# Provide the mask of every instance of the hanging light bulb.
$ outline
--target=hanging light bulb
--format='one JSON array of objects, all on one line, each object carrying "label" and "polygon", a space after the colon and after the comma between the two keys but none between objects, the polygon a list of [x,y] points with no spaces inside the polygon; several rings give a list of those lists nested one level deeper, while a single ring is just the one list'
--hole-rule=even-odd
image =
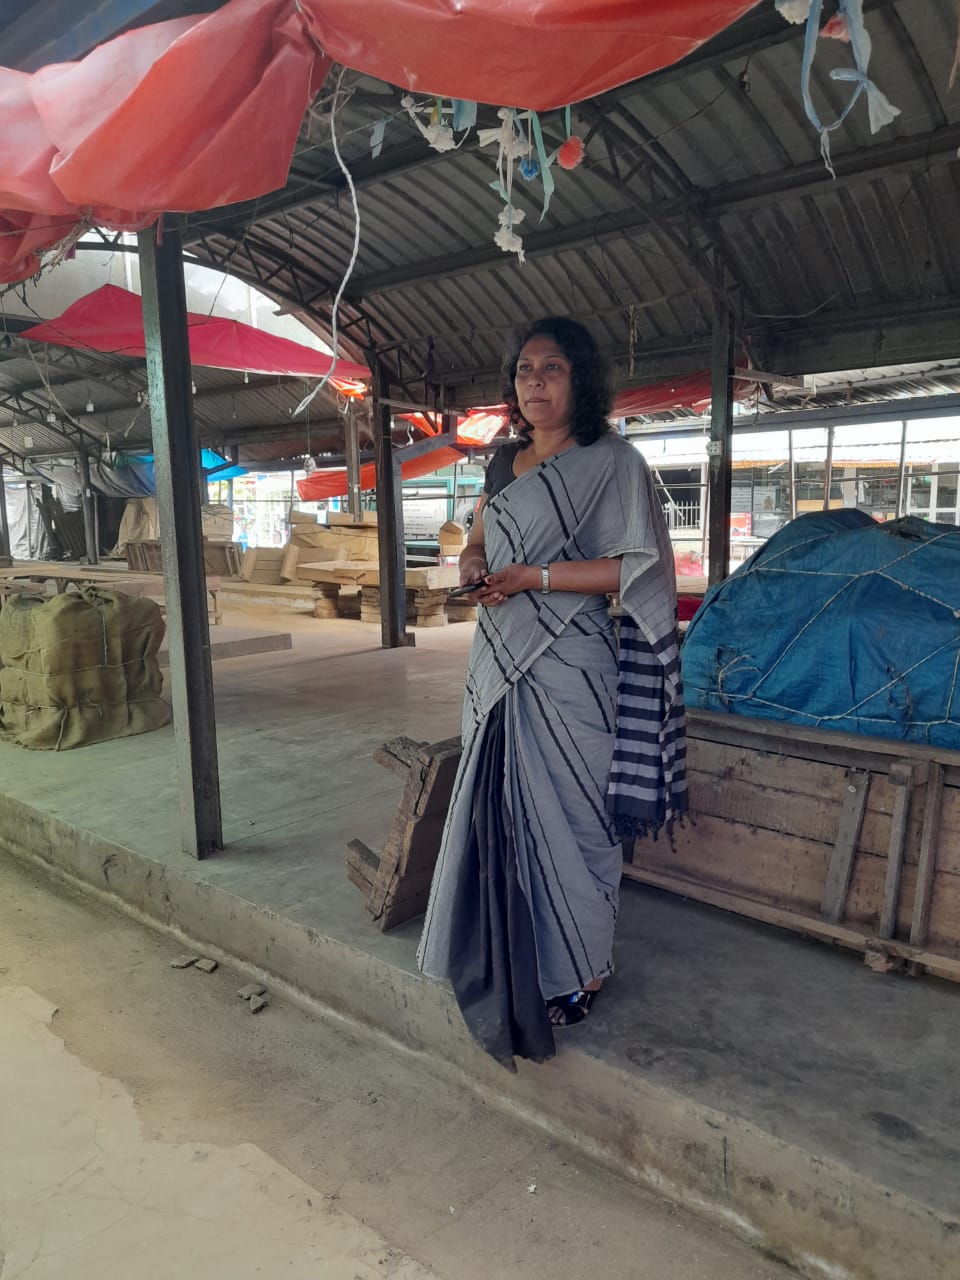
[{"label": "hanging light bulb", "polygon": [[91,414],[95,412],[95,407],[92,399],[88,398],[86,403],[85,410],[87,414]]},{"label": "hanging light bulb", "polygon": [[143,395],[142,391],[138,391],[136,395],[136,401],[139,406],[143,403]]},{"label": "hanging light bulb", "polygon": [[193,395],[197,395],[197,389],[195,381],[191,380],[191,391]]},{"label": "hanging light bulb", "polygon": [[243,376],[244,384],[249,384],[250,379],[249,376],[249,372],[245,370]]}]

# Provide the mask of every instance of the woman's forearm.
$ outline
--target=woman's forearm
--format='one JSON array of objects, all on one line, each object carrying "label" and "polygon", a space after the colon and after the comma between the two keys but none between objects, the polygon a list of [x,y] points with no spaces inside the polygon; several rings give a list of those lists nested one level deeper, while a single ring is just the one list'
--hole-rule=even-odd
[{"label": "woman's forearm", "polygon": [[[620,559],[605,558],[586,561],[555,561],[548,565],[550,590],[574,592],[582,594],[611,594],[620,590]],[[478,595],[478,602],[484,604],[497,604],[522,591],[540,592],[544,586],[541,566],[513,563],[485,578],[486,586]]]},{"label": "woman's forearm", "polygon": [[[568,591],[589,594],[612,594],[619,590],[621,561],[612,557],[580,561],[557,561],[548,565],[551,591]],[[540,568],[535,566],[535,590],[540,588],[542,576]]]}]

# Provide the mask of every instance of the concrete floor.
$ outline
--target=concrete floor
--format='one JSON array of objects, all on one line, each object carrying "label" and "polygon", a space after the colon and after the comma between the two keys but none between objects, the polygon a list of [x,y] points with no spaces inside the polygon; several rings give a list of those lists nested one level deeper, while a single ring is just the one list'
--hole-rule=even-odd
[{"label": "concrete floor", "polygon": [[384,1256],[392,1254],[395,1280],[429,1280],[433,1273],[388,1247],[376,1233],[327,1203],[311,1188],[250,1144],[216,1147],[196,1142],[163,1143],[145,1140],[129,1093],[122,1085],[87,1068],[63,1048],[47,1027],[57,1009],[27,987],[0,987],[0,1035],[5,1046],[0,1074],[0,1121],[4,1135],[5,1158],[0,1174],[0,1203],[4,1224],[4,1256],[12,1274],[27,1280],[57,1280],[67,1271],[73,1280],[103,1280],[107,1277],[163,1280],[172,1275],[208,1280],[234,1280],[281,1273],[292,1280],[310,1280],[320,1273],[331,1280],[370,1280],[383,1275]]},{"label": "concrete floor", "polygon": [[178,946],[82,894],[30,871],[6,867],[0,913],[3,952],[0,970],[0,1269],[18,1280],[419,1280],[577,1280],[597,1270],[610,1280],[788,1280],[788,1270],[651,1193],[647,1195],[461,1089],[442,1085],[415,1062],[385,1055],[380,1039],[298,1009],[269,990],[269,1006],[254,1018],[235,993],[243,979],[224,964],[212,975],[170,968]]},{"label": "concrete floor", "polygon": [[[597,1124],[586,1137],[651,1181],[647,1163],[663,1160],[663,1139],[630,1090],[665,1091],[663,1111],[678,1134],[695,1111],[706,1131],[733,1124],[715,1144],[688,1137],[675,1143],[678,1177],[690,1177],[693,1197],[723,1199],[736,1183],[768,1233],[808,1194],[812,1235],[789,1255],[806,1273],[903,1278],[897,1263],[876,1256],[894,1246],[882,1241],[883,1204],[904,1196],[904,1212],[932,1252],[915,1258],[910,1280],[943,1275],[939,1258],[957,1242],[960,1275],[960,1085],[960,988],[934,981],[872,974],[853,956],[664,894],[626,885],[618,930],[617,970],[591,1020],[552,1068],[521,1072],[514,1103],[534,1111],[548,1094],[562,1116],[564,1091],[581,1081]],[[437,1013],[435,1040],[427,1031],[435,988],[413,978],[417,923],[383,936],[369,925],[359,892],[347,881],[342,858],[349,838],[380,848],[400,783],[369,759],[374,746],[397,734],[435,741],[458,732],[463,673],[471,627],[418,631],[416,649],[381,652],[376,629],[360,624],[285,617],[284,628],[294,630],[294,650],[217,663],[216,677],[226,851],[200,865],[177,852],[172,730],[59,755],[34,755],[0,743],[0,789],[7,798],[160,864],[175,902],[164,922],[176,927],[185,899],[172,880],[202,887],[209,922],[210,892],[222,891],[235,920],[250,903],[269,921],[270,936],[257,951],[248,922],[225,947],[354,1016],[363,1017],[416,1047],[418,1038],[496,1092],[508,1087],[464,1050],[449,1006]],[[116,852],[103,862],[102,886],[153,918],[145,887],[126,893]],[[291,938],[297,925],[317,950],[313,963],[329,966],[320,977],[296,967]],[[774,1152],[784,1185],[760,1172],[759,1137],[783,1147]],[[821,1270],[817,1258],[859,1258],[873,1250],[860,1271]],[[864,1206],[877,1190],[877,1238],[869,1240]],[[789,1177],[804,1160],[807,1191],[790,1190]],[[235,625],[261,626],[251,613]]]}]

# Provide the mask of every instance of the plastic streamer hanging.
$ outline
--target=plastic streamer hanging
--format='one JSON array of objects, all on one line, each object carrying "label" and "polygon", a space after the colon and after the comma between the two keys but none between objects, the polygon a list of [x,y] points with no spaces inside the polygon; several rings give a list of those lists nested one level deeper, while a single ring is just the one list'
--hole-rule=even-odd
[{"label": "plastic streamer hanging", "polygon": [[337,134],[337,116],[342,83],[346,69],[342,67],[338,77],[331,108],[331,140],[335,158],[348,186],[354,214],[354,236],[351,256],[335,296],[331,312],[331,332],[332,362],[330,368],[308,395],[300,402],[294,411],[294,417],[306,409],[335,373],[339,357],[338,342],[338,322],[339,306],[358,259],[360,243],[360,215],[354,179],[341,154]]},{"label": "plastic streamer hanging", "polygon": [[[861,94],[866,93],[871,134],[890,123],[900,112],[867,75],[872,49],[872,42],[864,24],[862,0],[839,0],[838,13],[846,22],[846,31],[856,64],[853,68],[834,68],[829,75],[835,81],[852,83],[854,87],[850,99],[838,118],[826,126],[819,117],[811,95],[811,76],[820,30],[822,0],[812,0],[806,19],[806,32],[801,71],[801,89],[806,115],[819,134],[821,154],[830,176],[837,177],[831,160],[830,134],[843,124]],[[787,21],[797,21],[800,11],[792,4],[778,5]]]}]

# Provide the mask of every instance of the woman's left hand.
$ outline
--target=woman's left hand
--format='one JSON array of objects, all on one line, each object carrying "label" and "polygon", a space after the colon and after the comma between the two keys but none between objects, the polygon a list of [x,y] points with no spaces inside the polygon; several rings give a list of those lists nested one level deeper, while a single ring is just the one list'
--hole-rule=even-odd
[{"label": "woman's left hand", "polygon": [[484,589],[477,594],[477,602],[486,606],[499,605],[511,596],[523,591],[535,590],[540,584],[540,570],[534,566],[513,563],[486,577]]}]

